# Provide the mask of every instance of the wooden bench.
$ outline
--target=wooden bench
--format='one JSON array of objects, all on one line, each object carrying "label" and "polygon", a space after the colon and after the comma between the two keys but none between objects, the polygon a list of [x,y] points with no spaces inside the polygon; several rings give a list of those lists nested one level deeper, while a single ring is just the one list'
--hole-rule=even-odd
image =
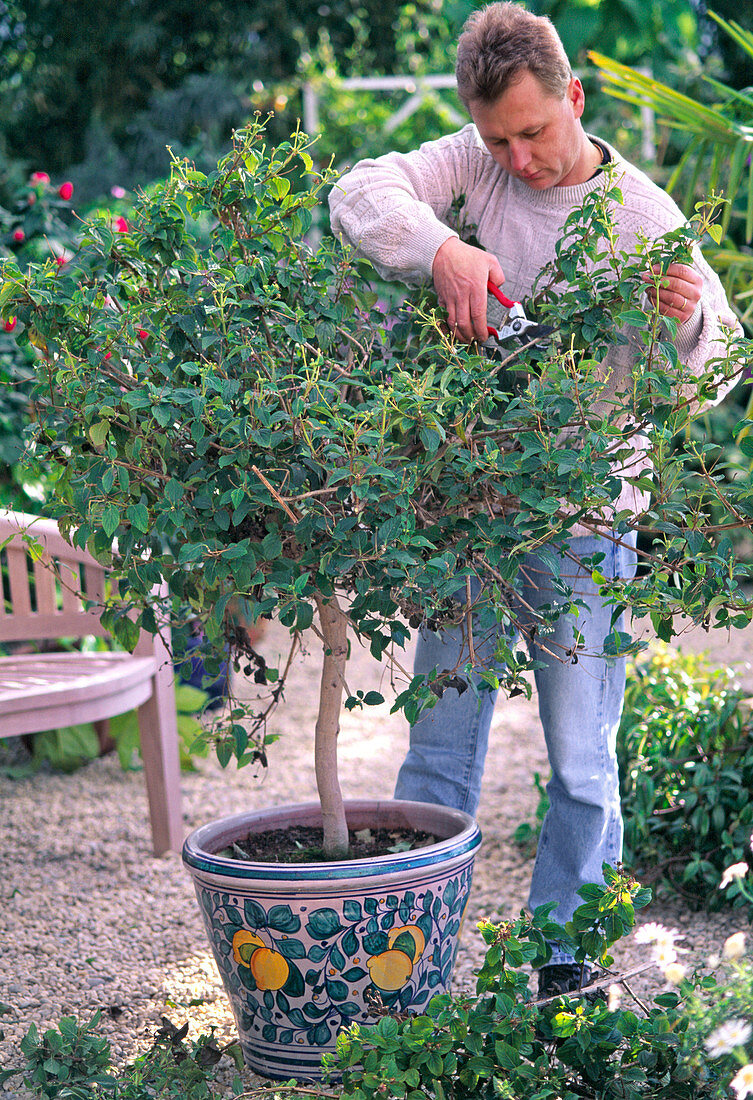
[{"label": "wooden bench", "polygon": [[[170,640],[142,632],[135,652],[42,652],[0,656],[0,737],[28,734],[84,723],[98,723],[137,708],[154,852],[158,856],[169,850],[180,851],[183,838],[177,724],[172,660],[165,644]],[[106,571],[91,555],[66,543],[54,522],[27,514],[0,509],[0,555],[3,591],[0,603],[0,644],[93,636],[110,637],[99,621],[105,590]],[[37,558],[20,532],[25,531],[44,551]]]}]

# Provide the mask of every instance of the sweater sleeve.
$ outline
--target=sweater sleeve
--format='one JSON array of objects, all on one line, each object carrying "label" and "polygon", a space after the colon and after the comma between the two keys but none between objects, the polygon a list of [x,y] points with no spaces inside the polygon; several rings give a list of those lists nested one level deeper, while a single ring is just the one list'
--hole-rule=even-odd
[{"label": "sweater sleeve", "polygon": [[449,223],[454,200],[470,191],[481,170],[481,147],[474,127],[469,127],[436,141],[424,143],[418,150],[406,154],[390,153],[378,158],[361,161],[335,183],[329,197],[332,231],[355,247],[360,254],[368,258],[384,278],[409,283],[419,283],[431,280],[433,259],[440,246],[449,238],[459,236]]}]

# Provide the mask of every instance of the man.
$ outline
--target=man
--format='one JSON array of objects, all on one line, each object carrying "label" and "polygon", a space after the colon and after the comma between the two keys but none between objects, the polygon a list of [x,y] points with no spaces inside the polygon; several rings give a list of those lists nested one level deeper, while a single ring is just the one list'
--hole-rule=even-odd
[{"label": "man", "polygon": [[[456,72],[459,92],[474,124],[405,155],[393,154],[359,163],[333,189],[330,202],[333,229],[368,257],[384,277],[410,283],[432,279],[451,328],[462,341],[487,341],[487,280],[504,285],[507,296],[519,300],[530,294],[538,273],[552,258],[567,217],[600,182],[604,165],[612,161],[625,204],[614,209],[618,248],[634,252],[639,233],[653,240],[685,221],[671,199],[602,139],[590,136],[583,128],[584,93],[552,24],[512,3],[500,1],[472,14],[459,40]],[[601,880],[601,865],[620,860],[622,833],[615,745],[624,692],[624,661],[609,663],[594,656],[569,665],[529,645],[542,667],[535,672],[540,714],[552,769],[548,792],[551,804],[542,827],[529,898],[530,908],[555,901],[554,918],[564,924],[580,902],[577,891],[585,882]],[[398,776],[396,797],[448,804],[474,813],[477,808],[495,692],[448,692],[412,728],[409,752]],[[736,324],[718,279],[698,253],[692,266],[672,263],[659,289],[646,285],[661,314],[678,322],[676,343],[681,360],[693,376],[722,348],[722,327]],[[588,570],[573,567],[570,583],[589,609],[576,620],[587,651],[599,653],[611,626],[612,608],[603,602]],[[576,527],[565,549],[575,562],[598,551],[606,554],[599,570],[608,577],[630,577],[636,561],[632,549]],[[447,630],[439,634],[423,631],[416,646],[416,672],[453,667],[460,653],[460,633]],[[543,605],[556,599],[545,564],[531,556],[520,570],[521,625]],[[552,956],[539,975],[540,996],[577,989],[588,977],[560,944],[552,944]],[[481,248],[463,242],[450,224],[451,208],[460,196]],[[615,393],[629,375],[629,350],[618,348],[611,364]],[[565,614],[556,623],[553,641],[566,648],[573,642],[573,621]],[[630,486],[625,485],[616,507],[639,507]]]}]

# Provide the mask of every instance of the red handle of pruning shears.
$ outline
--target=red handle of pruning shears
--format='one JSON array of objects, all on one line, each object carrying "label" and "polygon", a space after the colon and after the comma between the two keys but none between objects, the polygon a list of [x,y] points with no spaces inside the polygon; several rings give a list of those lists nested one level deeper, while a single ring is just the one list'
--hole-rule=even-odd
[{"label": "red handle of pruning shears", "polygon": [[504,295],[501,291],[499,287],[489,280],[487,282],[487,289],[502,305],[508,309],[512,308],[516,303]]}]

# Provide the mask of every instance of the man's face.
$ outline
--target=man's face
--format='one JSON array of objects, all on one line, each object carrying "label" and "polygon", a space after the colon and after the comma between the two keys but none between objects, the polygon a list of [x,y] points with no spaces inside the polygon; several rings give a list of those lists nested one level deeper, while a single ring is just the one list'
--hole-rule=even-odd
[{"label": "man's face", "polygon": [[594,171],[593,158],[594,148],[586,137],[579,121],[583,111],[584,99],[582,86],[575,77],[571,81],[564,97],[560,99],[549,91],[530,72],[526,72],[492,104],[472,103],[470,113],[481,137],[495,161],[503,168],[535,190],[584,182]]}]

